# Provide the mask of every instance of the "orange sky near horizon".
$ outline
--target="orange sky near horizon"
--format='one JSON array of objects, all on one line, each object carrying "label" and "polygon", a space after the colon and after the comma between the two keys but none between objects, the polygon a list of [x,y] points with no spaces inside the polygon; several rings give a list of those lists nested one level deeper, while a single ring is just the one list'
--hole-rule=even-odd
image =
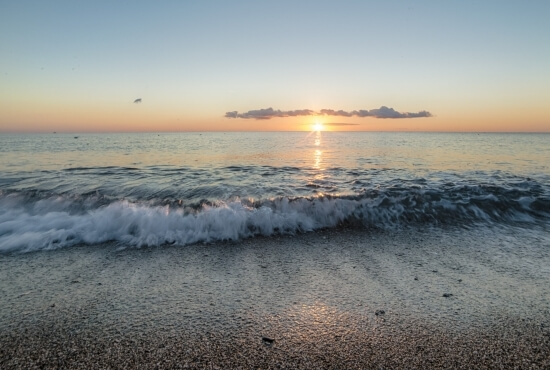
[{"label": "orange sky near horizon", "polygon": [[210,131],[311,131],[316,122],[322,123],[324,131],[422,131],[457,132],[550,132],[550,117],[546,117],[544,112],[502,112],[494,115],[477,112],[456,112],[457,115],[425,117],[405,119],[384,119],[369,117],[339,117],[323,115],[264,119],[225,118],[222,114],[205,116],[198,112],[189,111],[175,114],[176,109],[169,110],[166,106],[156,110],[147,106],[146,102],[139,104],[129,103],[119,106],[108,104],[100,109],[91,105],[69,106],[61,102],[44,104],[35,104],[32,109],[9,107],[4,103],[0,103],[2,114],[0,132],[147,132]]},{"label": "orange sky near horizon", "polygon": [[[297,118],[287,119],[275,118],[260,124],[247,120],[243,120],[237,124],[228,124],[225,118],[220,118],[214,121],[198,119],[194,121],[163,119],[156,118],[152,124],[149,120],[122,119],[113,124],[106,118],[91,116],[80,125],[75,125],[73,119],[67,117],[66,121],[42,119],[42,125],[37,125],[32,122],[20,122],[11,129],[3,130],[4,133],[27,133],[64,132],[68,133],[151,132],[164,132],[251,131],[314,131],[317,120],[313,120],[306,118]],[[460,120],[442,125],[436,125],[442,121],[437,118],[418,118],[414,124],[405,125],[395,120],[383,120],[383,122],[365,122],[354,125],[342,125],[338,122],[322,121],[322,131],[388,131],[411,132],[550,132],[547,124],[543,123],[518,126],[515,122],[492,122],[486,121],[482,124],[475,122],[468,124]]]}]

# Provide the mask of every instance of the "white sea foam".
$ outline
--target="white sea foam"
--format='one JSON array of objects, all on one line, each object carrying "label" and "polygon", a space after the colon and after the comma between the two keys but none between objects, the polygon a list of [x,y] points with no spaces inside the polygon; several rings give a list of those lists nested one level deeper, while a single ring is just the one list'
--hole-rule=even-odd
[{"label": "white sea foam", "polygon": [[508,200],[501,204],[496,197],[470,198],[465,195],[454,201],[437,196],[424,197],[422,193],[406,190],[392,196],[381,193],[375,197],[355,198],[338,197],[300,198],[292,199],[281,197],[257,203],[236,199],[211,205],[206,205],[191,211],[187,208],[164,205],[148,201],[136,202],[120,200],[105,204],[101,204],[86,197],[72,198],[60,196],[54,196],[37,199],[16,193],[5,195],[0,194],[0,252],[48,250],[82,243],[91,244],[115,241],[127,246],[156,246],[164,244],[186,245],[191,243],[241,239],[258,235],[289,234],[336,226],[347,221],[366,226],[386,229],[427,222],[433,224],[471,222],[512,222],[535,223],[539,214],[547,218],[547,213],[535,212],[529,207],[534,201],[523,197],[516,202]]},{"label": "white sea foam", "polygon": [[276,233],[291,233],[335,225],[349,215],[354,209],[334,200],[299,201],[291,202],[284,198],[273,203],[273,208],[266,206],[255,208],[247,206],[238,200],[214,206],[205,206],[197,212],[184,214],[183,209],[172,209],[167,206],[153,206],[122,201],[118,201],[105,206],[78,213],[71,212],[71,203],[60,205],[57,199],[50,199],[37,202],[32,206],[3,207],[0,217],[0,251],[28,251],[53,249],[83,243],[91,244],[109,241],[118,241],[131,246],[159,245],[167,243],[184,244],[222,240],[235,240],[260,234],[269,235]]}]

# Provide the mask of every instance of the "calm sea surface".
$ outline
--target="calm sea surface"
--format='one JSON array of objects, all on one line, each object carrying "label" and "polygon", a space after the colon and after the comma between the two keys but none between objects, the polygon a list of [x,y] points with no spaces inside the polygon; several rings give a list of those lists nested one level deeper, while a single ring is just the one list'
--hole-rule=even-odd
[{"label": "calm sea surface", "polygon": [[60,134],[6,134],[0,136],[0,251],[30,251],[115,241],[122,246],[134,246],[193,243],[308,231],[344,224],[360,228],[389,229],[449,226],[463,228],[494,226],[531,228],[546,234],[550,228],[550,134],[375,133],[295,132],[284,133]]}]

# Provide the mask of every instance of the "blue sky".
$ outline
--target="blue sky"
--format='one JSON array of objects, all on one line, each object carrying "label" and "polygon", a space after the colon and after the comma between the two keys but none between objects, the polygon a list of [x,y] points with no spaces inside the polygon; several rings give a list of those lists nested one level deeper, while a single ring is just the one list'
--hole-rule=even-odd
[{"label": "blue sky", "polygon": [[[225,118],[226,112],[242,112],[270,108],[286,111],[301,109],[370,110],[386,106],[401,112],[429,111],[433,116],[393,120],[368,117],[345,117],[353,129],[464,131],[550,131],[550,24],[550,1],[338,1],[184,1],[154,2],[14,1],[1,4],[0,27],[0,131],[106,131],[304,129],[315,119],[321,119],[328,127],[342,117],[279,117],[268,120]],[[143,99],[139,107],[131,102],[138,97]]]}]

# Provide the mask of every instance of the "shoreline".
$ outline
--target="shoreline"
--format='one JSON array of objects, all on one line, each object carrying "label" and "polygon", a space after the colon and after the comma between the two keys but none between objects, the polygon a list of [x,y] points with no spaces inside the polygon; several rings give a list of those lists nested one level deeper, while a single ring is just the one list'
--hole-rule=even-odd
[{"label": "shoreline", "polygon": [[3,300],[0,307],[0,367],[5,368],[133,368],[229,368],[313,368],[438,368],[505,367],[542,368],[550,366],[550,252],[548,234],[524,229],[414,230],[387,232],[333,229],[292,236],[261,237],[235,242],[120,250],[113,244],[74,247],[56,251],[0,256]]}]

